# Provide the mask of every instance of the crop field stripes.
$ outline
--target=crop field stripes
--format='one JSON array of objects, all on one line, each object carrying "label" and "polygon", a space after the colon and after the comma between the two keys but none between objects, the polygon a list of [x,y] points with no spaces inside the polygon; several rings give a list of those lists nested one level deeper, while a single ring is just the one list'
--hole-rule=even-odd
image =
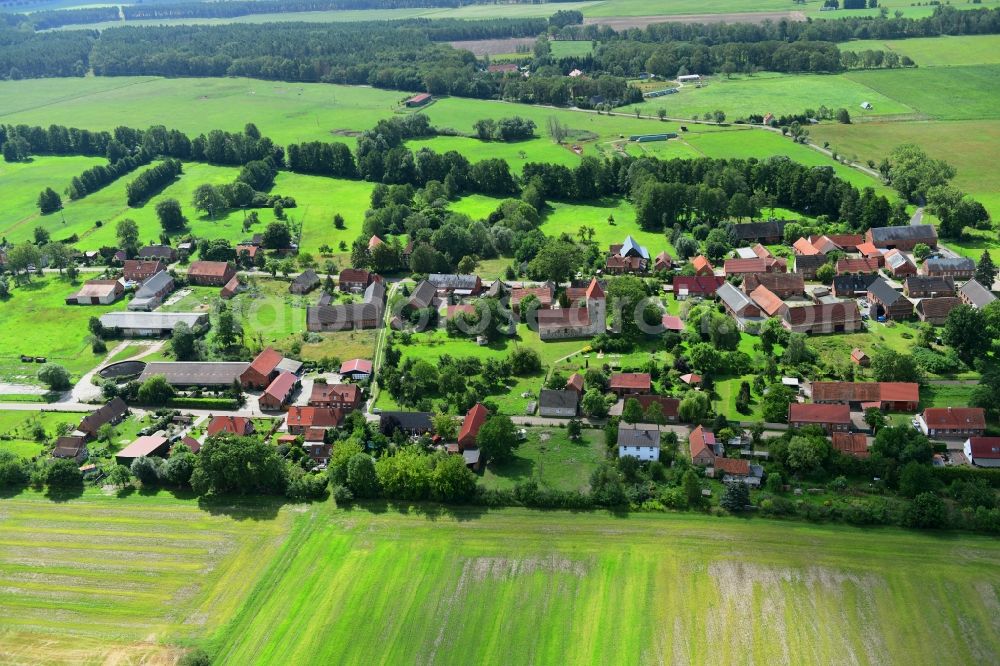
[{"label": "crop field stripes", "polygon": [[[4,527],[0,537],[0,663],[77,661],[70,645],[99,637],[103,643],[79,661],[84,663],[110,651],[135,652],[137,645],[151,644],[137,651],[143,658],[160,653],[162,641],[204,631],[233,600],[241,598],[252,572],[265,565],[258,560],[282,539],[285,521],[279,518],[259,524],[201,512],[197,504],[177,502],[167,510],[151,505],[137,512],[135,503],[104,500],[45,505],[31,500],[5,499],[0,507]],[[34,648],[21,652],[26,644]]]}]

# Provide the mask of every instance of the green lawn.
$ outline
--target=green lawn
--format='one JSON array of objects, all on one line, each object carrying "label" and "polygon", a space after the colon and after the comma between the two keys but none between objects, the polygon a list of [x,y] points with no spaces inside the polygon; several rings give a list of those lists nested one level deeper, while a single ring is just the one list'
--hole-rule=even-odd
[{"label": "green lawn", "polygon": [[487,488],[512,489],[516,484],[530,480],[536,481],[541,488],[564,491],[586,491],[589,487],[591,473],[606,456],[603,431],[585,429],[580,442],[570,441],[564,428],[528,428],[528,439],[520,444],[512,460],[502,463],[490,463],[482,476],[482,484]]},{"label": "green lawn", "polygon": [[913,107],[878,93],[847,75],[829,75],[760,73],[750,77],[740,75],[727,80],[724,76],[713,76],[700,88],[689,84],[681,87],[678,93],[644,101],[636,105],[642,108],[645,114],[655,114],[657,109],[664,108],[669,117],[685,118],[721,110],[732,120],[752,114],[764,115],[769,112],[777,116],[803,112],[806,108],[817,109],[822,105],[834,110],[841,107],[847,108],[851,114],[860,113],[860,103],[867,101],[873,105],[872,115],[901,115],[914,113]]},{"label": "green lawn", "polygon": [[42,365],[20,362],[20,354],[46,357],[48,361],[65,366],[75,378],[94,367],[105,354],[94,354],[85,339],[89,334],[87,325],[90,318],[115,310],[125,310],[124,300],[109,306],[67,306],[64,299],[79,289],[81,283],[75,285],[53,274],[40,278],[34,276],[29,284],[17,285],[11,280],[12,296],[4,301],[0,301],[0,379],[21,383],[38,383],[36,376]]},{"label": "green lawn", "polygon": [[955,385],[939,385],[931,384],[921,388],[921,403],[923,407],[966,407],[970,405],[972,394],[975,388],[975,384]]}]

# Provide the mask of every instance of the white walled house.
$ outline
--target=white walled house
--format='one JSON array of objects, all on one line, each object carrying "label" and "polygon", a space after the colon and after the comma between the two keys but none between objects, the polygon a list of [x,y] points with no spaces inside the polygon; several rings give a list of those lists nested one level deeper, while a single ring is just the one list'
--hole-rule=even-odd
[{"label": "white walled house", "polygon": [[964,442],[963,449],[966,458],[975,466],[979,467],[1000,468],[1000,437],[970,437]]},{"label": "white walled house", "polygon": [[618,453],[620,458],[630,456],[644,462],[658,460],[660,455],[660,433],[658,427],[639,424],[620,423],[618,433]]}]

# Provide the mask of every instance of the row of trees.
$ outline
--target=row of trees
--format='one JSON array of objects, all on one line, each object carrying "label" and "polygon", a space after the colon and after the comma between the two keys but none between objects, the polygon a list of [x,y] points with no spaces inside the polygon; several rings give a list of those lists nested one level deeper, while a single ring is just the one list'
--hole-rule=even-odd
[{"label": "row of trees", "polygon": [[146,170],[126,185],[127,202],[129,206],[135,206],[155,195],[168,185],[182,173],[182,166],[180,161],[176,159],[168,159]]},{"label": "row of trees", "polygon": [[66,191],[71,200],[80,199],[110,184],[119,178],[150,162],[153,156],[141,149],[136,154],[125,156],[108,165],[97,165],[86,170],[78,176],[74,177]]}]

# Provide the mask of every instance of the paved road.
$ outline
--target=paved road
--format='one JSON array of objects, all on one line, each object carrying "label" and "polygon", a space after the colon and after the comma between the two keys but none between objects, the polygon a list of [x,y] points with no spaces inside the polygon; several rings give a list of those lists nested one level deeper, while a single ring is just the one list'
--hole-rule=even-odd
[{"label": "paved road", "polygon": [[911,218],[910,225],[916,226],[922,224],[923,213],[924,211],[923,207],[918,207]]}]

